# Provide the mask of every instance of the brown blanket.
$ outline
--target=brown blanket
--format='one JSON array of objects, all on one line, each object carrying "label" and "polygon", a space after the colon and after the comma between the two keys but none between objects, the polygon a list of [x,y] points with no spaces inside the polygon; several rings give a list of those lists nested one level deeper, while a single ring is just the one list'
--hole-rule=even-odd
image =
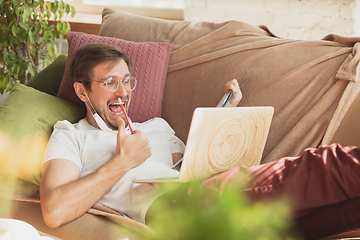
[{"label": "brown blanket", "polygon": [[[262,162],[269,162],[284,156],[297,156],[304,148],[317,146],[321,143],[329,143],[343,116],[359,92],[356,85],[359,56],[354,45],[360,38],[347,38],[335,35],[329,35],[324,40],[310,41],[277,38],[265,26],[257,27],[238,21],[231,21],[220,23],[187,21],[170,21],[138,16],[123,12],[116,12],[110,9],[104,9],[102,26],[99,35],[121,38],[125,40],[143,42],[155,41],[172,43],[174,47],[171,56],[164,93],[162,117],[166,119],[181,139],[186,140],[193,110],[200,106],[215,106],[223,94],[223,84],[229,80],[236,78],[243,93],[243,99],[238,106],[272,106],[276,108],[267,143],[264,152]],[[326,132],[326,139],[322,141]]]}]

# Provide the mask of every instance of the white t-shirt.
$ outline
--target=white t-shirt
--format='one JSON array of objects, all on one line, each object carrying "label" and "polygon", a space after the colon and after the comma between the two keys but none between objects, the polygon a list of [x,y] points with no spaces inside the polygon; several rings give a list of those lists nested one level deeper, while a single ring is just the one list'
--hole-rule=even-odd
[{"label": "white t-shirt", "polygon": [[[160,195],[156,185],[152,184],[137,184],[132,182],[133,180],[146,179],[169,178],[178,178],[179,172],[172,169],[173,165],[172,160],[172,153],[179,152],[183,153],[185,148],[184,143],[174,135],[174,132],[165,120],[158,117],[143,123],[132,123],[133,129],[139,129],[149,140],[152,152],[152,156],[143,163],[127,172],[98,203],[114,209],[123,213],[135,220],[144,223],[145,221],[145,215],[152,202]],[[68,160],[76,164],[79,168],[83,177],[93,172],[110,160],[116,153],[117,131],[109,132],[100,130],[90,125],[85,118],[74,124],[72,124],[66,120],[57,122],[54,126],[54,130],[49,141],[43,163],[53,159],[63,159]],[[130,134],[129,129],[126,129],[126,134]]]}]

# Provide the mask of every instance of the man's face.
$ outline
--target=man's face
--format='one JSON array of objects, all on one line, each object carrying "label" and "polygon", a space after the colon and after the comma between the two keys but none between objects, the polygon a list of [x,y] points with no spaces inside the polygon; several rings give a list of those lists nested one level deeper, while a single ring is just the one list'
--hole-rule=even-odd
[{"label": "man's face", "polygon": [[[125,116],[119,104],[118,98],[120,98],[125,105],[125,110],[128,114],[129,105],[131,98],[131,92],[125,89],[122,83],[120,83],[118,88],[114,93],[108,90],[105,83],[97,82],[91,82],[91,92],[87,91],[90,100],[96,111],[109,127],[113,129],[118,129],[117,117],[123,118],[126,124]],[[122,59],[112,67],[110,63],[107,62],[96,65],[93,69],[93,81],[105,81],[108,77],[114,76],[121,80],[130,75],[126,62]],[[87,119],[92,123],[92,117]]]}]

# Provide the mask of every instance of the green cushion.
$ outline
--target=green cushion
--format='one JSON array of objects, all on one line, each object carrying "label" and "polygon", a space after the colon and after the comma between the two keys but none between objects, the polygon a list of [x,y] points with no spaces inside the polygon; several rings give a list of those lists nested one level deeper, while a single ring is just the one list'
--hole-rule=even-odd
[{"label": "green cushion", "polygon": [[54,96],[57,96],[58,90],[64,73],[67,56],[64,54],[60,55],[60,56],[44,69],[36,75],[31,78],[25,85],[30,86],[40,91],[50,94]]},{"label": "green cushion", "polygon": [[12,91],[0,106],[0,172],[4,172],[31,182],[38,184],[40,179],[40,167],[43,153],[47,142],[52,131],[52,127],[57,121],[66,119],[73,123],[84,117],[85,115],[84,109],[72,103],[21,84],[16,84]]}]

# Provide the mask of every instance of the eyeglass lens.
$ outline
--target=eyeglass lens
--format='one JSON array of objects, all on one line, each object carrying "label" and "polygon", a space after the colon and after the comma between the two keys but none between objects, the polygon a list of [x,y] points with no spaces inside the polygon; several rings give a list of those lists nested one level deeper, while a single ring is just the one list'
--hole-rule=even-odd
[{"label": "eyeglass lens", "polygon": [[116,91],[118,89],[119,83],[120,82],[121,82],[127,91],[132,91],[135,89],[136,85],[136,79],[131,76],[129,76],[122,80],[119,80],[119,79],[115,77],[111,77],[106,81],[106,85],[108,89],[108,90],[112,91]]}]

